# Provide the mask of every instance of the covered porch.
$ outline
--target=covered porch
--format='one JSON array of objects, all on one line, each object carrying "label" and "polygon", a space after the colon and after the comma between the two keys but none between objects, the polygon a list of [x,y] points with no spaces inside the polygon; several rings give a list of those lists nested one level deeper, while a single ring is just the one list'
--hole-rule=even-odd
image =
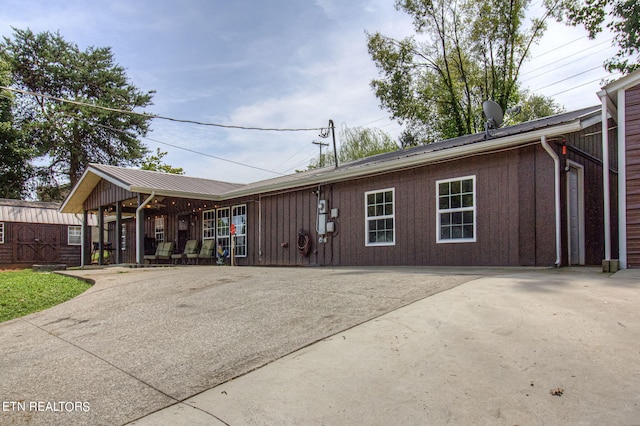
[{"label": "covered porch", "polygon": [[[83,230],[88,233],[89,216],[95,214],[99,230],[97,238],[92,245],[84,244],[82,250],[82,267],[92,263],[100,265],[111,264],[182,263],[183,258],[178,256],[183,253],[188,241],[197,241],[198,247],[208,240],[207,246],[219,246],[231,254],[232,243],[238,243],[240,247],[234,250],[234,255],[246,253],[246,206],[223,206],[220,201],[224,192],[237,188],[242,185],[176,175],[110,166],[91,164],[62,206],[60,211],[84,214]],[[170,247],[170,258],[151,259],[160,243],[164,243],[165,248]],[[239,232],[239,236],[231,240],[232,224]],[[211,258],[199,258],[198,261],[211,262]]]}]

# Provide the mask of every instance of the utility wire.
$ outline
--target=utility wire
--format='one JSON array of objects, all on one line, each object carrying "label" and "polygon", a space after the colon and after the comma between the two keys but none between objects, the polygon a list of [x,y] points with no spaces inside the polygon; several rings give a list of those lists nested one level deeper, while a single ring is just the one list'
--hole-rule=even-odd
[{"label": "utility wire", "polygon": [[14,92],[48,99],[64,103],[93,108],[114,112],[139,116],[155,119],[159,119],[176,122],[224,128],[246,130],[267,131],[290,132],[317,131],[326,130],[322,127],[310,128],[271,128],[255,127],[202,122],[193,120],[181,119],[157,115],[148,114],[108,107],[60,98],[19,89],[12,88],[0,85],[0,89],[3,89]]}]

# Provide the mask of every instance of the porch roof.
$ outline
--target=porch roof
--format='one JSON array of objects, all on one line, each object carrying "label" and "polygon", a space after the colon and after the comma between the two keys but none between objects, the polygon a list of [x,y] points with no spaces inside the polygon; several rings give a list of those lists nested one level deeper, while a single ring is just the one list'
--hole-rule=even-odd
[{"label": "porch roof", "polygon": [[149,194],[154,191],[156,195],[184,198],[208,200],[214,201],[221,199],[221,194],[243,186],[239,184],[158,172],[104,165],[91,163],[87,168],[77,184],[59,209],[65,213],[81,213],[83,209],[83,204],[102,178],[115,185],[134,193]]}]

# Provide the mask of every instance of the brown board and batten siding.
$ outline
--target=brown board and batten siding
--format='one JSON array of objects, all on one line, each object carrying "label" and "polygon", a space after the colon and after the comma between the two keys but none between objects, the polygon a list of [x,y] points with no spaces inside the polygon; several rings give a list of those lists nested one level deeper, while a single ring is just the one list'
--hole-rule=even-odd
[{"label": "brown board and batten siding", "polygon": [[[531,265],[552,266],[555,261],[554,171],[553,162],[547,153],[538,145],[485,155],[481,155],[398,171],[276,194],[265,194],[260,197],[261,230],[255,229],[256,221],[249,231],[261,235],[259,265],[332,265],[336,266],[399,265]],[[476,216],[477,240],[470,243],[437,243],[436,214],[436,181],[459,177],[476,176]],[[394,188],[395,200],[395,244],[388,246],[365,246],[365,192]],[[319,243],[316,230],[318,190],[321,198],[327,200],[330,208],[337,208],[336,232],[329,235],[326,243]],[[309,258],[301,258],[296,248],[299,229],[307,230],[312,240],[312,249]],[[253,211],[251,217],[256,218],[258,212]]]},{"label": "brown board and batten siding", "polygon": [[97,210],[103,207],[113,205],[124,200],[125,200],[135,197],[137,195],[112,183],[103,179],[102,178],[84,202],[84,209],[88,211],[91,210]]},{"label": "brown board and batten siding", "polygon": [[640,84],[626,91],[626,136],[626,180],[627,234],[627,266],[630,268],[640,268]]}]

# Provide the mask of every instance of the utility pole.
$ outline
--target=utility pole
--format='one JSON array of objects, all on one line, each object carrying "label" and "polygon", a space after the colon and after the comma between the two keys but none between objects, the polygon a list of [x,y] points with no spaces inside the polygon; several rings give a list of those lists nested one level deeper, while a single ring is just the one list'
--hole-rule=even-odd
[{"label": "utility pole", "polygon": [[324,143],[320,141],[313,141],[312,143],[319,146],[320,153],[319,162],[319,167],[324,167],[324,163],[322,155],[322,150],[323,146],[329,146],[329,144],[328,143]]}]

